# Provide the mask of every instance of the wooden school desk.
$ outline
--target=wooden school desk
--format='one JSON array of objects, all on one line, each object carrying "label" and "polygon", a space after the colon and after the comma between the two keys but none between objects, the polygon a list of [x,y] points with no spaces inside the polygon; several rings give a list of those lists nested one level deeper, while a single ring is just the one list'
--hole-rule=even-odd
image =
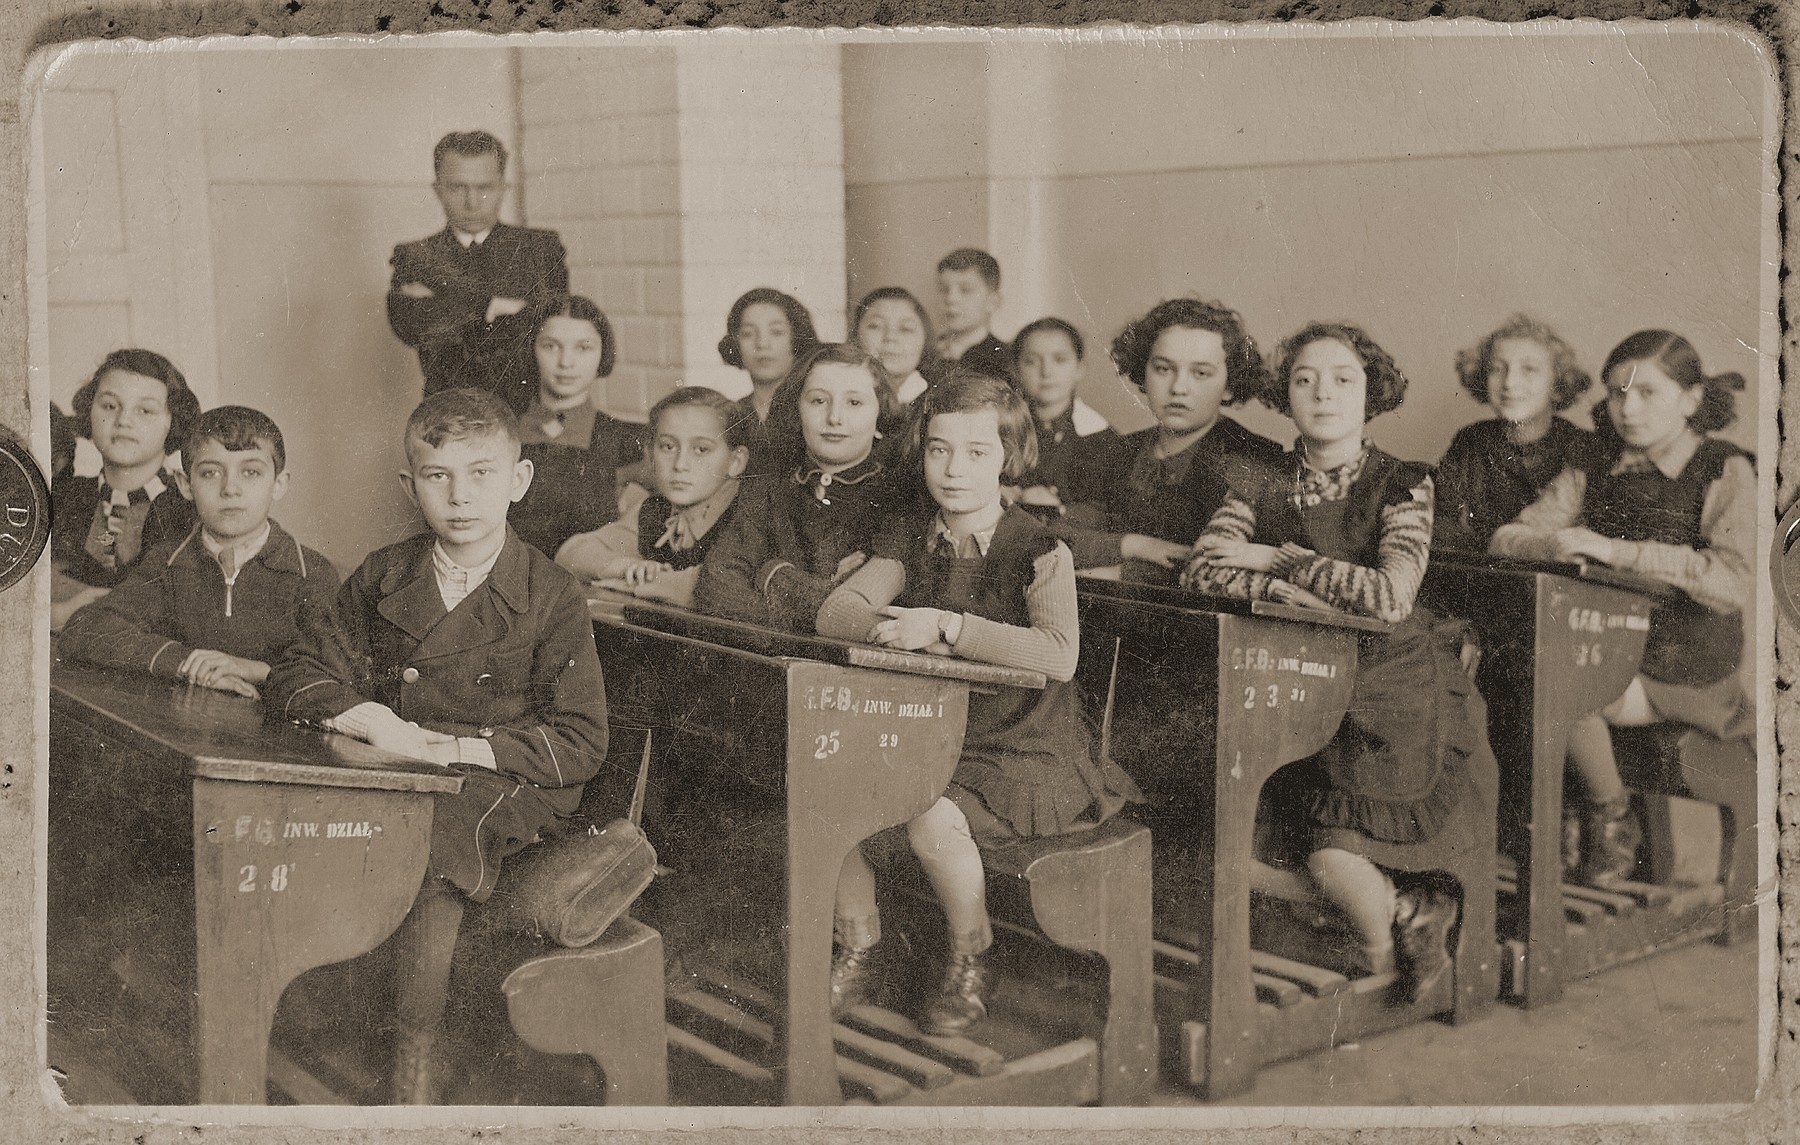
[{"label": "wooden school desk", "polygon": [[[196,1099],[203,1104],[264,1102],[271,1026],[283,990],[303,971],[370,952],[398,927],[418,893],[427,859],[434,793],[459,791],[462,778],[440,767],[393,757],[356,740],[266,720],[259,702],[143,674],[111,673],[58,662],[51,673],[50,894],[78,892],[72,865],[100,853],[99,870],[130,883],[133,857],[127,840],[93,815],[96,792],[190,813],[192,918],[179,920],[192,935],[193,979],[176,989],[195,991],[193,1037],[198,1076]],[[62,905],[52,899],[51,951],[80,937],[56,932]],[[166,893],[167,889],[125,887],[123,893]]]},{"label": "wooden school desk", "polygon": [[[1665,585],[1604,567],[1449,553],[1433,556],[1422,596],[1445,613],[1469,620],[1481,634],[1483,653],[1480,686],[1489,705],[1491,738],[1511,798],[1504,799],[1502,832],[1516,858],[1516,883],[1502,885],[1520,905],[1515,941],[1509,945],[1510,989],[1528,1007],[1559,1001],[1570,976],[1622,960],[1626,950],[1608,953],[1609,935],[1640,953],[1671,935],[1643,932],[1667,929],[1652,921],[1671,901],[1661,889],[1629,883],[1617,894],[1563,885],[1561,856],[1562,804],[1569,731],[1576,720],[1601,709],[1621,695],[1638,672],[1654,603],[1671,592]],[[1572,908],[1594,925],[1571,927],[1565,915]],[[1621,927],[1609,922],[1628,912],[1631,924]]]},{"label": "wooden school desk", "polygon": [[[970,1076],[939,1075],[942,1065],[905,1050],[888,1062],[866,1030],[833,1029],[828,996],[835,890],[843,861],[852,848],[884,828],[901,825],[926,810],[945,789],[959,758],[971,685],[1044,686],[1041,674],[820,638],[795,636],[606,593],[591,604],[612,709],[628,722],[634,710],[660,726],[682,723],[742,741],[723,748],[786,808],[784,886],[777,894],[786,944],[778,999],[740,982],[729,993],[752,1008],[774,1007],[773,1020],[723,1010],[721,1001],[698,990],[688,1002],[719,1011],[709,1017],[774,1039],[779,1062],[773,1070],[728,1055],[671,1025],[675,1045],[724,1067],[779,1087],[780,1102],[818,1106],[843,1102],[840,1077],[878,1101],[1042,1101],[1045,1092],[1097,1095],[1095,1055],[1062,1051],[1005,1067],[968,1042]],[[911,1089],[882,1078],[863,1054],[914,1079]],[[852,1056],[837,1054],[833,1036],[856,1047]],[[685,1004],[679,994],[671,997],[672,1012]]]},{"label": "wooden school desk", "polygon": [[[1159,998],[1164,1038],[1176,1038],[1183,1079],[1209,1097],[1226,1096],[1248,1090],[1260,1065],[1424,1016],[1351,991],[1341,975],[1251,951],[1250,906],[1253,837],[1259,794],[1277,770],[1321,750],[1336,732],[1350,699],[1360,635],[1390,626],[1346,614],[1204,596],[1183,590],[1081,577],[1082,683],[1090,695],[1103,688],[1116,696],[1109,745],[1115,759],[1151,791],[1194,790],[1195,815],[1151,817],[1161,855],[1171,843],[1188,852],[1192,864],[1158,873]],[[1473,975],[1456,990],[1458,1010],[1480,1010],[1483,999],[1461,995],[1493,990]],[[1481,960],[1491,965],[1491,934]]]}]

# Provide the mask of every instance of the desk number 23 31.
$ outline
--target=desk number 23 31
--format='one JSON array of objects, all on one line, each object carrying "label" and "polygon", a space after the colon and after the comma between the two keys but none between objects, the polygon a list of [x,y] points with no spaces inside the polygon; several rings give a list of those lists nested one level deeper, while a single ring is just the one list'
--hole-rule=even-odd
[{"label": "desk number 23 31", "polygon": [[[1258,706],[1259,694],[1262,701],[1261,706],[1271,708],[1278,706],[1280,698],[1280,685],[1271,684],[1261,689],[1249,685],[1244,688],[1245,696],[1243,706],[1245,710],[1253,710]],[[1305,687],[1293,686],[1289,688],[1289,701],[1296,703],[1306,702],[1307,695]]]},{"label": "desk number 23 31", "polygon": [[[275,892],[283,891],[287,888],[292,865],[283,863],[273,866],[269,871],[266,889]],[[258,869],[256,865],[246,864],[239,867],[239,879],[237,890],[241,893],[250,893],[258,890]]]}]

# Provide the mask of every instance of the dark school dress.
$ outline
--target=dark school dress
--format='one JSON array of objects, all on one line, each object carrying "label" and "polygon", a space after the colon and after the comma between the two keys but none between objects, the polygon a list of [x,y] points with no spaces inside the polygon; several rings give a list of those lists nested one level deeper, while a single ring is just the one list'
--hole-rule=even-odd
[{"label": "dark school dress", "polygon": [[[1092,734],[1084,719],[1075,683],[1053,680],[1042,690],[1012,687],[971,693],[962,753],[951,782],[953,800],[975,799],[1012,834],[983,839],[979,826],[984,816],[970,816],[979,841],[990,843],[1010,838],[1053,835],[1102,823],[1128,802],[1143,798],[1131,778],[1108,758],[1095,759]],[[906,570],[906,587],[893,603],[900,607],[928,607],[973,614],[1007,625],[1031,627],[1025,594],[1035,576],[1035,562],[1058,546],[1057,538],[1032,516],[1015,507],[1004,514],[983,557],[958,558],[927,542],[931,518],[915,519],[878,537],[872,555],[900,561]]]},{"label": "dark school dress", "polygon": [[643,462],[646,427],[616,419],[588,405],[566,413],[563,433],[547,438],[541,431],[528,433],[520,455],[534,464],[534,477],[526,495],[509,510],[508,521],[520,538],[550,557],[571,537],[603,527],[618,517],[618,470]]},{"label": "dark school dress", "polygon": [[872,539],[890,517],[905,488],[875,454],[861,463],[831,476],[811,467],[744,479],[740,487],[729,526],[712,529],[719,538],[704,562],[696,589],[696,608],[709,614],[796,632],[812,632],[820,607],[834,586],[839,563],[852,553],[867,552]]},{"label": "dark school dress", "polygon": [[112,500],[101,477],[65,477],[56,483],[52,497],[52,556],[64,574],[83,584],[109,588],[121,582],[147,551],[164,543],[179,543],[196,521],[191,503],[177,490],[173,476],[164,474],[127,495],[127,505],[109,512],[107,502]]},{"label": "dark school dress", "polygon": [[1120,438],[1100,414],[1077,399],[1059,416],[1047,424],[1034,420],[1038,450],[1038,461],[1035,467],[1010,484],[1023,488],[1042,485],[1056,489],[1065,509],[1022,504],[1025,510],[1041,520],[1050,521],[1059,518],[1078,491],[1093,486],[1096,462],[1103,464],[1116,448]]},{"label": "dark school dress", "polygon": [[[1471,757],[1486,751],[1484,735],[1470,717],[1473,685],[1457,658],[1460,631],[1416,603],[1408,616],[1387,634],[1365,634],[1359,641],[1356,675],[1346,716],[1331,744],[1297,768],[1282,788],[1297,795],[1313,828],[1310,847],[1333,846],[1357,852],[1362,836],[1399,844],[1431,840],[1471,787]],[[1291,542],[1331,559],[1377,568],[1385,508],[1406,502],[1429,468],[1400,460],[1370,446],[1362,471],[1342,498],[1295,506],[1293,492],[1300,462],[1297,457],[1259,483],[1253,503],[1256,543],[1278,546]]]},{"label": "dark school dress", "polygon": [[[1614,474],[1623,446],[1617,442],[1598,452],[1587,467],[1583,511],[1584,524],[1603,535],[1630,541],[1650,541],[1701,549],[1708,543],[1702,529],[1702,512],[1708,491],[1723,475],[1726,463],[1735,457],[1751,458],[1738,447],[1717,438],[1705,438],[1678,475],[1670,479],[1648,463]],[[1682,592],[1654,608],[1639,671],[1658,711],[1680,711],[1698,695],[1736,674],[1742,657],[1743,627],[1739,615],[1716,612]],[[1656,703],[1661,695],[1667,695],[1669,703]],[[1669,695],[1671,689],[1693,694]]]},{"label": "dark school dress", "polygon": [[1566,468],[1585,465],[1599,448],[1594,434],[1556,416],[1543,438],[1521,445],[1507,439],[1508,422],[1495,418],[1466,426],[1455,435],[1437,467],[1435,477],[1436,503],[1433,544],[1438,551],[1484,553],[1495,531],[1515,518],[1541,495],[1547,485]]},{"label": "dark school dress", "polygon": [[[1055,532],[1071,546],[1077,569],[1113,566],[1121,564],[1120,541],[1125,534],[1137,533],[1184,545],[1194,543],[1235,482],[1246,478],[1260,466],[1280,465],[1282,447],[1222,415],[1205,435],[1181,452],[1162,459],[1156,455],[1159,430],[1156,426],[1115,440],[1110,449],[1095,449],[1072,483],[1074,494],[1062,497],[1068,513]],[[1125,570],[1125,579],[1173,584],[1177,573],[1148,563],[1132,561]]]}]

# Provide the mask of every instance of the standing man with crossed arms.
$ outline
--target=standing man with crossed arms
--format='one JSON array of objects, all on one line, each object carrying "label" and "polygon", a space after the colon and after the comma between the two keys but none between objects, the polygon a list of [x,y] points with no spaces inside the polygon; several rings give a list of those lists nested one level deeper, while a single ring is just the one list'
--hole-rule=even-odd
[{"label": "standing man with crossed arms", "polygon": [[459,385],[495,392],[520,409],[533,393],[530,304],[567,291],[569,282],[563,245],[555,232],[506,225],[498,221],[506,191],[506,149],[499,139],[484,130],[446,134],[434,148],[434,189],[446,216],[446,228],[425,239],[396,246],[391,261],[393,273],[387,301],[390,326],[401,340],[418,351],[426,395]]}]

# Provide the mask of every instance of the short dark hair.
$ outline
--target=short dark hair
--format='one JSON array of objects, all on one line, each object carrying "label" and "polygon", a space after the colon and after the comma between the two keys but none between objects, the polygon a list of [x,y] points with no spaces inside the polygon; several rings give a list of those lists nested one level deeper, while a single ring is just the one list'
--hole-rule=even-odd
[{"label": "short dark hair", "polygon": [[924,345],[918,369],[923,371],[936,360],[934,332],[928,312],[918,298],[905,288],[897,286],[886,286],[870,291],[855,306],[849,327],[849,340],[855,341],[861,321],[870,309],[878,302],[891,299],[905,302],[913,309],[921,323],[924,335]]},{"label": "short dark hair", "polygon": [[653,447],[653,439],[658,431],[662,416],[670,410],[683,407],[701,407],[711,410],[719,417],[724,433],[724,438],[729,448],[749,447],[751,414],[746,405],[728,398],[716,390],[702,386],[683,386],[666,395],[652,406],[647,417],[648,435],[646,451]]},{"label": "short dark hair", "polygon": [[950,365],[939,377],[936,383],[915,401],[907,437],[908,456],[914,464],[920,464],[931,419],[941,414],[974,412],[983,409],[994,409],[1005,456],[1003,474],[1006,479],[1017,480],[1037,466],[1039,455],[1035,423],[1025,399],[1008,381],[958,365]]},{"label": "short dark hair", "polygon": [[879,358],[853,343],[820,343],[800,359],[772,395],[767,421],[768,439],[778,458],[778,465],[798,464],[805,450],[799,407],[800,395],[811,372],[820,364],[840,364],[867,370],[872,377],[879,407],[876,432],[884,435],[895,431],[902,417],[893,382]]},{"label": "short dark hair", "polygon": [[434,179],[441,168],[442,161],[447,154],[454,153],[467,157],[477,157],[487,154],[493,155],[497,160],[503,178],[506,171],[508,153],[503,143],[494,135],[484,130],[462,132],[451,132],[442,137],[434,147],[433,156]]},{"label": "short dark hair", "polygon": [[1280,343],[1277,351],[1278,365],[1261,396],[1262,402],[1278,412],[1291,416],[1289,393],[1289,376],[1300,353],[1311,343],[1334,339],[1349,348],[1362,363],[1365,374],[1365,423],[1378,415],[1397,409],[1402,403],[1409,382],[1390,354],[1359,327],[1348,323],[1313,322]]},{"label": "short dark hair", "polygon": [[976,248],[960,248],[944,256],[937,265],[937,272],[954,271],[977,271],[990,290],[1000,290],[1001,272],[997,260],[987,252]]},{"label": "short dark hair", "polygon": [[1490,402],[1488,376],[1493,363],[1494,348],[1500,340],[1513,339],[1534,341],[1543,346],[1551,357],[1553,370],[1552,405],[1557,412],[1569,409],[1592,384],[1592,378],[1579,366],[1574,349],[1547,324],[1529,315],[1515,313],[1473,347],[1458,351],[1455,357],[1455,367],[1461,385],[1475,400],[1485,405]]},{"label": "short dark hair", "polygon": [[164,384],[166,392],[166,407],[170,417],[170,426],[164,442],[164,454],[185,442],[193,424],[200,414],[200,404],[182,374],[169,359],[158,353],[140,348],[126,348],[113,351],[106,356],[90,378],[74,395],[71,404],[79,437],[90,438],[92,429],[92,405],[100,382],[108,372],[118,370],[152,378]]},{"label": "short dark hair", "polygon": [[725,333],[717,345],[721,359],[729,366],[743,369],[743,361],[737,339],[737,331],[746,310],[752,305],[766,303],[779,307],[787,317],[790,328],[790,342],[796,362],[820,343],[810,313],[798,299],[774,288],[758,287],[748,291],[735,301],[728,314]]},{"label": "short dark hair", "polygon": [[437,392],[425,398],[414,410],[406,423],[403,439],[410,461],[410,444],[415,438],[434,448],[440,447],[446,441],[499,433],[510,440],[516,448],[519,443],[519,426],[516,414],[500,397],[488,391],[465,387],[458,387]]},{"label": "short dark hair", "polygon": [[[1685,337],[1667,330],[1653,329],[1636,332],[1617,345],[1608,356],[1601,373],[1603,383],[1615,368],[1628,362],[1651,361],[1686,390],[1700,385],[1705,389],[1695,413],[1688,418],[1688,425],[1697,432],[1706,433],[1723,429],[1736,419],[1734,392],[1745,390],[1746,380],[1742,374],[1734,371],[1709,376],[1704,370],[1697,350]],[[1593,411],[1596,431],[1606,436],[1616,436],[1605,400],[1601,400]]]},{"label": "short dark hair", "polygon": [[1177,327],[1213,332],[1221,337],[1227,374],[1224,405],[1238,405],[1260,394],[1267,384],[1268,375],[1259,348],[1246,329],[1239,314],[1222,303],[1189,296],[1161,301],[1142,317],[1127,324],[1111,345],[1110,355],[1119,372],[1143,390],[1147,368],[1156,340],[1168,329]]},{"label": "short dark hair", "polygon": [[[602,350],[597,375],[603,378],[609,376],[614,368],[616,359],[616,339],[607,317],[593,301],[584,296],[573,294],[558,294],[546,298],[534,307],[532,325],[533,343],[551,317],[565,317],[589,322],[596,330],[602,342]],[[536,362],[534,353],[532,361],[533,375],[536,382]]]},{"label": "short dark hair", "polygon": [[1010,354],[1015,370],[1028,338],[1033,334],[1045,332],[1060,332],[1069,339],[1078,360],[1085,358],[1085,342],[1079,330],[1071,323],[1058,317],[1046,316],[1033,321],[1020,329],[1011,343]]},{"label": "short dark hair", "polygon": [[284,471],[286,458],[284,439],[276,423],[266,414],[253,408],[239,405],[224,405],[208,410],[196,419],[182,447],[183,470],[191,475],[194,455],[207,440],[215,441],[228,451],[239,452],[265,446],[272,455],[276,474]]}]

